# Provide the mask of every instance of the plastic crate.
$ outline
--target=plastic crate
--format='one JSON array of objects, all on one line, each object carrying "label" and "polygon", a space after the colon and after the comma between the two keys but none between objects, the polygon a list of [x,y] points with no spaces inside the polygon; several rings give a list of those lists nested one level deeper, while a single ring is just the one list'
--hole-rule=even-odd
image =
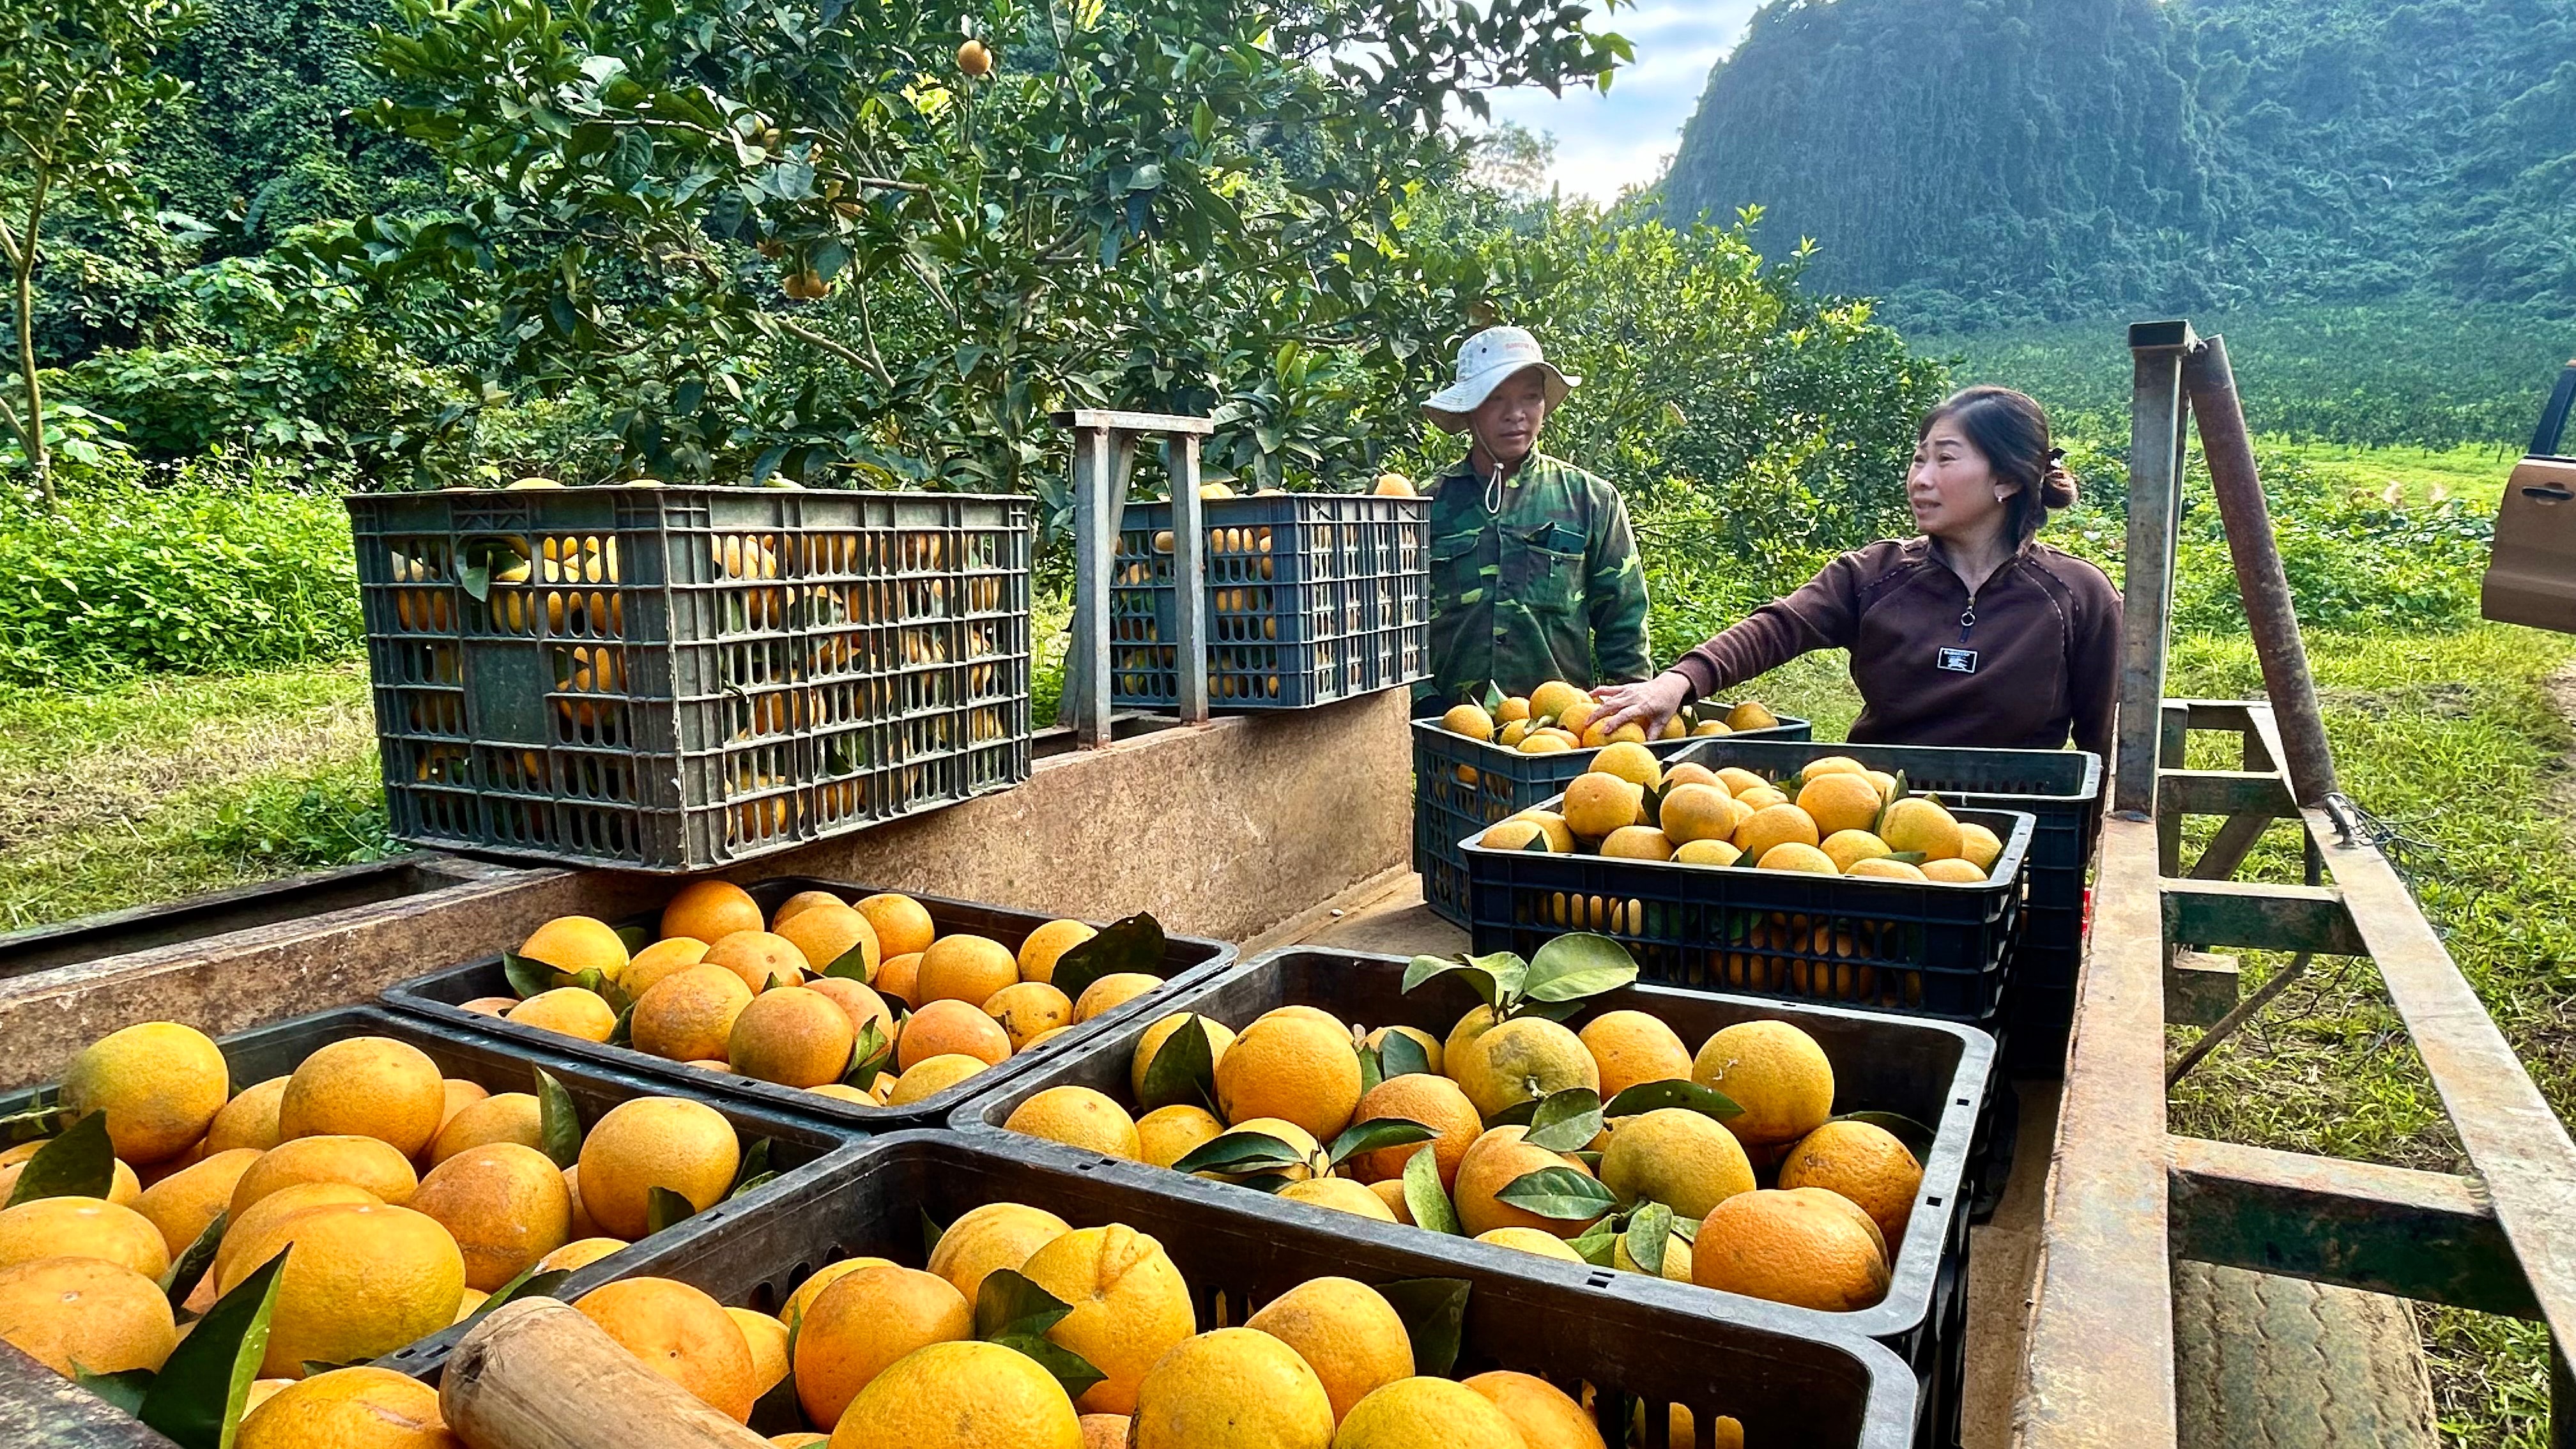
[{"label": "plastic crate", "polygon": [[2061,1073],[2083,943],[2085,887],[2100,829],[2103,768],[2099,755],[2081,752],[1848,744],[1783,744],[1747,739],[1698,740],[1676,759],[1694,760],[1712,769],[1735,765],[1777,779],[1826,754],[1846,755],[1871,768],[1905,773],[1910,785],[1939,794],[1954,807],[2021,812],[2034,816],[2021,933],[2001,1021],[2004,1065],[2012,1075],[2055,1077]]},{"label": "plastic crate", "polygon": [[[1302,708],[1409,684],[1429,675],[1428,501],[1340,494],[1281,494],[1205,501],[1208,703],[1218,711]],[[1110,600],[1113,703],[1121,708],[1175,708],[1179,685],[1170,503],[1128,504],[1120,525]]]},{"label": "plastic crate", "polygon": [[[524,1050],[514,1044],[453,1034],[433,1024],[369,1006],[355,1005],[297,1017],[217,1039],[236,1090],[292,1071],[325,1044],[361,1036],[386,1036],[416,1047],[436,1063],[443,1076],[473,1081],[495,1093],[535,1091],[534,1070],[542,1068],[560,1082],[571,1097],[585,1132],[612,1107],[641,1097],[677,1095],[667,1085],[627,1074],[600,1070],[556,1053]],[[834,1165],[846,1165],[858,1150],[859,1134],[739,1102],[708,1099],[706,1094],[688,1094],[704,1100],[732,1122],[747,1152],[757,1140],[769,1141],[770,1163],[777,1179],[610,1256],[634,1262],[679,1234],[693,1232],[756,1204],[788,1198]],[[57,1088],[50,1085],[0,1096],[0,1114],[22,1110]]]},{"label": "plastic crate", "polygon": [[[1895,1250],[1887,1297],[1872,1309],[1837,1314],[1790,1307],[1631,1274],[1617,1277],[1621,1296],[1708,1319],[1734,1319],[1757,1307],[1812,1335],[1845,1334],[1879,1340],[1935,1381],[1926,1389],[1926,1411],[1955,1412],[1956,1380],[1937,1380],[1941,1349],[1963,1317],[1967,1222],[1962,1193],[1974,1130],[1991,1076],[1994,1043],[1982,1033],[1944,1022],[1640,985],[1591,999],[1569,1024],[1576,1027],[1603,1011],[1640,1009],[1665,1021],[1693,1048],[1725,1026],[1757,1018],[1793,1022],[1816,1039],[1836,1068],[1837,1111],[1882,1110],[1902,1113],[1935,1130],[1913,1216]],[[1409,994],[1401,990],[1406,958],[1293,947],[1243,963],[1170,998],[1160,1010],[970,1101],[950,1118],[961,1131],[1000,1134],[1014,1153],[1067,1154],[1076,1150],[1007,1131],[1002,1125],[1020,1102],[1050,1086],[1079,1085],[1101,1090],[1132,1110],[1131,1060],[1147,1026],[1172,1011],[1192,1011],[1238,1029],[1268,1011],[1287,1005],[1314,1005],[1352,1024],[1416,1026],[1441,1036],[1480,1001],[1457,975],[1437,977]],[[1148,1187],[1187,1195],[1230,1194],[1266,1217],[1340,1229],[1341,1214],[1303,1204],[1254,1196],[1259,1191],[1138,1165],[1126,1165]],[[1397,1230],[1408,1243],[1454,1261],[1583,1281],[1584,1270],[1504,1248],[1409,1228]]]},{"label": "plastic crate", "polygon": [[[1484,1257],[1461,1263],[1419,1250],[1422,1234],[1341,1216],[1325,1222],[1270,1213],[1244,1190],[1178,1178],[1193,1191],[1148,1191],[1135,1181],[1135,1165],[1000,1153],[984,1141],[924,1130],[877,1138],[827,1179],[811,1179],[757,1210],[718,1209],[658,1239],[649,1253],[629,1253],[576,1274],[558,1294],[569,1300],[616,1278],[647,1274],[691,1283],[728,1304],[773,1312],[811,1271],[845,1257],[874,1254],[917,1268],[926,1260],[924,1216],[943,1225],[984,1204],[1014,1201],[1050,1210],[1078,1228],[1120,1223],[1158,1239],[1190,1285],[1200,1330],[1239,1324],[1271,1297],[1312,1278],[1337,1275],[1375,1284],[1441,1276],[1470,1280],[1457,1376],[1503,1367],[1546,1377],[1577,1396],[1586,1383],[1612,1404],[1619,1395],[1690,1406],[1702,1427],[1722,1413],[1743,1421],[1746,1443],[1888,1449],[1908,1443],[1916,1396],[1905,1367],[1877,1344],[1809,1331],[1754,1302],[1727,1316],[1683,1317],[1634,1299],[1631,1276],[1576,1269],[1534,1274]],[[408,1348],[385,1365],[433,1381],[443,1369],[453,1334]],[[1602,1428],[1609,1443],[1632,1443],[1615,1417]]]},{"label": "plastic crate", "polygon": [[703,871],[1011,786],[1031,772],[1029,573],[1034,517],[1027,499],[773,489],[604,487],[363,495],[349,497],[392,834],[427,847],[492,851],[562,863],[667,871]]},{"label": "plastic crate", "polygon": [[1987,882],[1963,884],[1860,878],[1481,847],[1471,837],[1461,842],[1470,877],[1471,933],[1476,951],[1532,954],[1547,940],[1570,931],[1596,931],[1626,944],[1646,981],[1900,1011],[1990,1028],[2004,997],[2021,910],[2022,874],[2035,820],[2028,813],[1956,809],[1957,819],[1987,826],[2004,845]]},{"label": "plastic crate", "polygon": [[[690,1066],[627,1047],[598,1044],[462,1008],[465,1001],[512,994],[499,956],[447,968],[396,984],[381,993],[384,1004],[395,1011],[437,1022],[442,1029],[499,1038],[556,1054],[570,1054],[604,1069],[662,1082],[712,1100],[736,1101],[866,1132],[938,1122],[967,1098],[1032,1068],[1141,1012],[1159,1012],[1176,989],[1234,963],[1236,948],[1210,940],[1167,936],[1165,985],[919,1102],[897,1108],[855,1103],[804,1090]],[[940,935],[962,932],[984,935],[1015,951],[1028,935],[1052,916],[908,892],[928,910]],[[801,877],[768,879],[745,887],[767,916],[789,896],[808,889],[830,891],[855,901],[879,888]],[[653,926],[653,917],[626,923]]]},{"label": "plastic crate", "polygon": [[[1413,833],[1413,867],[1422,880],[1425,901],[1433,912],[1463,927],[1468,922],[1466,866],[1458,840],[1557,794],[1588,768],[1597,750],[1589,749],[1550,754],[1523,754],[1519,750],[1469,739],[1441,727],[1436,719],[1413,721],[1415,807]],[[1808,720],[1787,717],[1770,729],[1743,732],[1730,738],[1806,741],[1812,733]],[[1695,741],[1657,741],[1649,747],[1668,760]]]}]

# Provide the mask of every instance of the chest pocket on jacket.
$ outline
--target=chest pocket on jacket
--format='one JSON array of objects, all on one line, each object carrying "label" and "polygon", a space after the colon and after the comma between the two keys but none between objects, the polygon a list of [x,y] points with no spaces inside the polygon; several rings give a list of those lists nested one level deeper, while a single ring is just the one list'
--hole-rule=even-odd
[{"label": "chest pocket on jacket", "polygon": [[1506,594],[1535,613],[1564,614],[1573,611],[1585,597],[1586,539],[1577,531],[1555,522],[1528,529],[1507,530],[1504,535],[1502,573]]},{"label": "chest pocket on jacket", "polygon": [[1429,570],[1433,599],[1441,604],[1466,606],[1490,601],[1493,581],[1483,576],[1480,569],[1480,547],[1483,537],[1482,529],[1434,538],[1431,543]]}]

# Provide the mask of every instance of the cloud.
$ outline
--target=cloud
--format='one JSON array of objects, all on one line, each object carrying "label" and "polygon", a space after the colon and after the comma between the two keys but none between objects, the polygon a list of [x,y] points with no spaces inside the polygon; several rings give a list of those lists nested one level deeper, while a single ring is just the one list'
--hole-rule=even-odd
[{"label": "cloud", "polygon": [[1646,0],[1595,19],[1595,25],[1624,35],[1635,44],[1636,61],[1619,69],[1607,96],[1589,89],[1570,90],[1560,98],[1536,88],[1490,93],[1488,99],[1496,122],[1515,121],[1535,132],[1553,133],[1557,143],[1551,179],[1567,192],[1611,201],[1624,186],[1648,183],[1659,177],[1698,101],[1710,67],[1730,51],[1760,0]]}]

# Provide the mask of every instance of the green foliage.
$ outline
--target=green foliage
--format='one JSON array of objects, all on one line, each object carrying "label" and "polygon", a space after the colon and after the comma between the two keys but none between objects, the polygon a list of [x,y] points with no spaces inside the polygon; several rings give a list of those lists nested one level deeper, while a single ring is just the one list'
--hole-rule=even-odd
[{"label": "green foliage", "polygon": [[[2291,306],[2193,317],[2201,333],[2225,335],[2249,425],[2256,433],[2367,446],[2489,444],[2519,448],[2527,444],[2543,398],[2560,363],[2576,349],[2576,315],[2500,305],[2468,305],[2419,292],[2367,304]],[[2027,390],[2047,403],[2060,432],[2078,432],[2124,448],[2128,433],[2129,378],[2124,319],[2097,314],[2095,320],[1953,335],[1913,334],[1920,351],[1953,358],[1958,383],[1997,382]]]},{"label": "green foliage", "polygon": [[285,488],[263,469],[220,453],[162,476],[129,463],[67,484],[59,511],[49,512],[25,493],[0,493],[0,683],[90,684],[139,670],[220,672],[342,656],[354,650],[361,636],[346,515],[338,500]]},{"label": "green foliage", "polygon": [[1887,297],[1892,314],[1947,328],[2018,324],[2041,318],[2392,296],[2429,281],[2467,300],[2564,304],[2576,267],[2576,9],[2550,0],[2424,0],[2395,7],[2361,0],[1836,0],[1772,0],[1712,75],[1664,186],[1676,216],[1758,203],[1824,246],[1830,285]]},{"label": "green foliage", "polygon": [[379,860],[409,849],[391,837],[381,781],[372,773],[350,771],[302,779],[267,779],[242,796],[220,802],[207,820],[193,831],[195,844],[240,866],[270,872],[284,872]]}]

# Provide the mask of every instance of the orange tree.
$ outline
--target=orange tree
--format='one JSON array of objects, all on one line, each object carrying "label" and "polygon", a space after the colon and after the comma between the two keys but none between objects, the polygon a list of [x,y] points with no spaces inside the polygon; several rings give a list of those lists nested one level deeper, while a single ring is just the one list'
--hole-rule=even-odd
[{"label": "orange tree", "polygon": [[482,369],[485,396],[583,389],[608,400],[624,468],[670,478],[904,481],[1034,492],[1062,505],[1060,470],[1047,458],[1049,409],[1084,404],[1208,411],[1240,424],[1212,461],[1259,481],[1367,473],[1379,452],[1359,424],[1420,382],[1489,286],[1485,259],[1427,236],[1424,197],[1464,171],[1460,123],[1494,86],[1597,84],[1629,47],[1556,0],[1306,0],[1278,10],[1233,0],[986,0],[972,5],[670,0],[548,8],[534,0],[402,0],[374,60],[391,93],[374,119],[435,149],[466,204],[438,216],[363,221],[325,247],[336,264],[416,303],[411,324],[444,330],[436,345]]}]

